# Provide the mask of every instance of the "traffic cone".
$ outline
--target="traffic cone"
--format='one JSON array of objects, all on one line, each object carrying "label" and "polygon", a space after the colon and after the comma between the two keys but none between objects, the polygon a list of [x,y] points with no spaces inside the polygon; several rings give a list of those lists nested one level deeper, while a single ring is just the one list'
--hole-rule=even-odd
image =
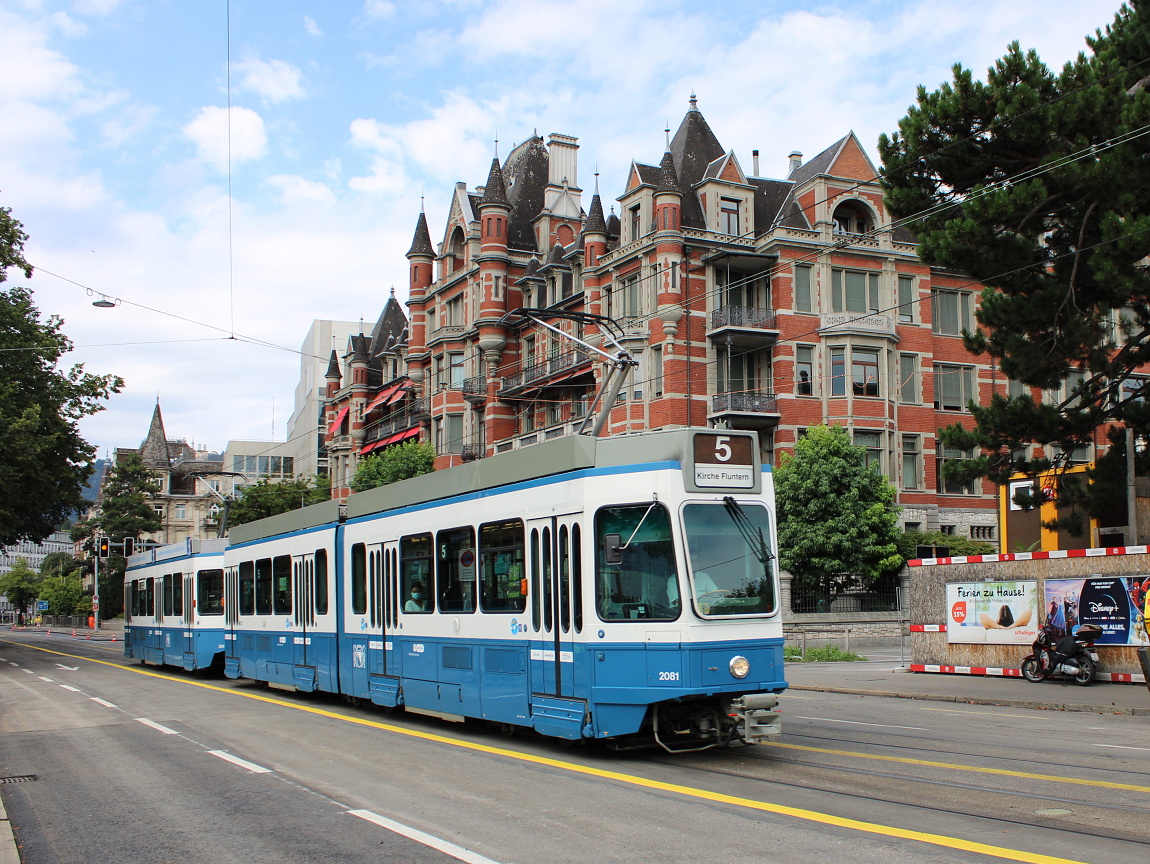
[{"label": "traffic cone", "polygon": [[73,628],[71,636],[76,637],[77,634],[75,628]]}]

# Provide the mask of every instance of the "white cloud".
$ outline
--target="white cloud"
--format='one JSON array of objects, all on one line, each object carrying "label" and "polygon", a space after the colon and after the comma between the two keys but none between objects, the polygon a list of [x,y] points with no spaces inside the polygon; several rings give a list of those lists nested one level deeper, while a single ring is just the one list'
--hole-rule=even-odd
[{"label": "white cloud", "polygon": [[281,201],[286,205],[304,202],[327,205],[335,202],[335,195],[327,185],[316,181],[310,181],[295,175],[281,175],[269,176],[264,182],[279,189]]},{"label": "white cloud", "polygon": [[123,0],[76,0],[75,5],[75,9],[77,13],[95,16],[108,16],[113,12],[122,4]]},{"label": "white cloud", "polygon": [[87,35],[88,31],[87,25],[72,18],[63,11],[60,11],[53,14],[50,19],[53,27],[65,36],[71,38],[78,38]]},{"label": "white cloud", "polygon": [[239,88],[256,93],[267,103],[279,103],[293,99],[304,99],[305,93],[302,85],[303,73],[298,67],[281,60],[264,61],[257,58],[252,58],[234,64],[234,68],[242,77],[239,83]]},{"label": "white cloud", "polygon": [[229,156],[232,164],[261,159],[267,153],[267,136],[263,120],[254,110],[240,107],[231,107],[230,150],[229,154],[229,138],[228,109],[214,106],[208,106],[200,109],[195,118],[183,128],[184,134],[196,144],[199,156],[222,172],[227,172]]},{"label": "white cloud", "polygon": [[304,27],[306,32],[313,37],[323,37],[323,32],[314,20],[308,16],[304,16]]},{"label": "white cloud", "polygon": [[396,12],[396,7],[395,3],[388,0],[366,0],[364,7],[364,14],[368,19],[375,20],[384,20],[392,18]]}]

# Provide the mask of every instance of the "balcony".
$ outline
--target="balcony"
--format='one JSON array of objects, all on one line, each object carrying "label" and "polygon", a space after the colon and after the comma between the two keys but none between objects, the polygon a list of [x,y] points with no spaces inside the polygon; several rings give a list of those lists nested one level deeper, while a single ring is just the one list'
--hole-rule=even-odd
[{"label": "balcony", "polygon": [[570,371],[590,362],[590,352],[585,349],[579,348],[553,355],[544,361],[527,366],[520,372],[504,378],[500,388],[501,394],[533,385],[541,386],[554,377]]},{"label": "balcony", "polygon": [[895,319],[888,315],[876,313],[872,314],[849,312],[839,312],[821,315],[820,328],[820,335],[825,336],[855,335],[870,336],[882,336],[892,340],[898,341]]},{"label": "balcony", "polygon": [[460,456],[461,460],[465,462],[473,461],[484,457],[485,453],[485,446],[481,443],[467,443],[462,445]]},{"label": "balcony", "polygon": [[742,348],[755,348],[773,344],[779,337],[774,309],[727,305],[714,310],[711,314],[707,336],[715,342]]},{"label": "balcony", "polygon": [[486,399],[487,393],[487,381],[486,376],[481,375],[466,379],[463,383],[462,390],[465,399],[469,402],[475,404],[483,403]]},{"label": "balcony", "polygon": [[756,429],[772,427],[778,423],[780,418],[775,393],[769,390],[731,392],[713,395],[709,420],[714,421],[721,420],[727,422],[730,428],[739,429]]}]

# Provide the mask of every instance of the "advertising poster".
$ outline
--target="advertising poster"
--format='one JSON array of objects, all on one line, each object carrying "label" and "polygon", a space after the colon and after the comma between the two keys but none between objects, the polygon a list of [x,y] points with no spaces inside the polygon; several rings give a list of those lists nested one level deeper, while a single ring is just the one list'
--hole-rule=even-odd
[{"label": "advertising poster", "polygon": [[1006,582],[953,583],[946,586],[948,615],[947,626],[948,643],[1028,644],[1034,640],[1039,626],[1037,581],[1013,581]]},{"label": "advertising poster", "polygon": [[1044,611],[1046,622],[1058,629],[1061,635],[1066,635],[1080,624],[1092,623],[1102,628],[1102,635],[1095,644],[1144,646],[1150,644],[1146,628],[1150,575],[1123,577],[1094,577],[1074,579],[1046,580],[1044,588]]}]

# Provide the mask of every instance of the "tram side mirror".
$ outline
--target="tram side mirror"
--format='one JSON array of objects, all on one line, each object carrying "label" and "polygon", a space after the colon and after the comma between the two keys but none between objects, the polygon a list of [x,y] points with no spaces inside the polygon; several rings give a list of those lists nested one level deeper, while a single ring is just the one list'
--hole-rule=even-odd
[{"label": "tram side mirror", "polygon": [[618,565],[622,563],[622,539],[620,534],[606,534],[604,537],[604,550],[605,564],[610,565]]}]

